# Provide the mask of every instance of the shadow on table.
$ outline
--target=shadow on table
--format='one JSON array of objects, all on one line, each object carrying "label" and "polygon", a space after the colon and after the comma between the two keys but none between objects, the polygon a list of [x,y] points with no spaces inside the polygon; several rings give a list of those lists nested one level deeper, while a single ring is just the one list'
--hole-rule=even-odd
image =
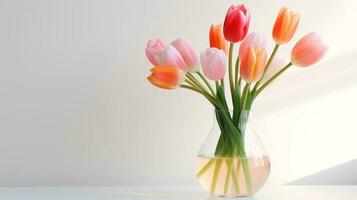
[{"label": "shadow on table", "polygon": [[289,185],[353,185],[357,184],[357,159],[350,161],[322,171],[293,181],[286,184]]}]

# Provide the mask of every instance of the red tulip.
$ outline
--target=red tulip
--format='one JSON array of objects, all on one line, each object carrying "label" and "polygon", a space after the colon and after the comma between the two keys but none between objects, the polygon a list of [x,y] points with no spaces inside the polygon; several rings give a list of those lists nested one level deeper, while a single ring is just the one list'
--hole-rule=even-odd
[{"label": "red tulip", "polygon": [[232,5],[229,9],[226,15],[224,23],[224,27],[223,30],[225,39],[230,42],[235,43],[241,41],[246,35],[248,31],[250,19],[250,15],[248,10],[243,4],[236,6]]},{"label": "red tulip", "polygon": [[223,24],[218,24],[220,25],[211,25],[209,35],[210,46],[211,48],[215,48],[223,50],[226,54],[227,52],[227,43],[224,37],[223,32]]}]

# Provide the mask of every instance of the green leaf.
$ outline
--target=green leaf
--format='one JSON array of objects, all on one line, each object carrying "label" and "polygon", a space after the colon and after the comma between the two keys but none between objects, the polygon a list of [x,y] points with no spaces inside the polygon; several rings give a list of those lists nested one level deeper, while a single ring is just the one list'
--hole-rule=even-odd
[{"label": "green leaf", "polygon": [[227,110],[228,112],[228,107],[225,96],[224,89],[221,87],[223,86],[217,85],[216,84],[217,96],[219,100],[223,106],[226,112]]}]

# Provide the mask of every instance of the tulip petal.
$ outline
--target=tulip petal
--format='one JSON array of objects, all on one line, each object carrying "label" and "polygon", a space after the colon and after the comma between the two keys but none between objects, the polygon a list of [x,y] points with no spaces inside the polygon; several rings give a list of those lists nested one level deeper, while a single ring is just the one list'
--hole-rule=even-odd
[{"label": "tulip petal", "polygon": [[211,25],[209,34],[210,46],[211,48],[215,48],[223,50],[227,55],[228,50],[227,45],[227,43],[225,39],[224,40],[223,29],[223,24],[218,24],[220,25]]},{"label": "tulip petal", "polygon": [[280,29],[281,29],[280,34],[279,32],[279,37],[281,37],[281,39],[284,35],[284,33],[288,31],[288,28],[291,21],[290,11],[288,10],[286,10],[283,17]]},{"label": "tulip petal", "polygon": [[158,87],[164,89],[174,89],[175,87],[169,84],[164,83],[152,76],[148,76],[147,78],[149,82]]},{"label": "tulip petal", "polygon": [[176,67],[164,66],[157,66],[151,69],[151,74],[148,78],[149,81],[154,85],[161,88],[166,89],[173,89],[177,87],[182,84],[185,79],[185,73],[180,69]]},{"label": "tulip petal", "polygon": [[259,80],[263,74],[265,67],[267,56],[266,51],[262,49],[261,48],[258,52],[256,56],[257,58],[254,70],[254,73],[253,80]]},{"label": "tulip petal", "polygon": [[154,56],[155,59],[159,66],[172,66],[177,67],[183,70],[183,71],[187,71],[187,67],[181,55],[177,50],[176,48],[175,48],[171,45],[167,45],[162,51]]},{"label": "tulip petal", "polygon": [[180,38],[179,38],[171,43],[171,45],[179,52],[182,57],[184,61],[186,66],[187,66],[188,70],[192,72],[197,71],[198,67],[198,60],[197,56],[194,52],[190,45],[184,40]]},{"label": "tulip petal", "polygon": [[289,41],[292,37],[296,31],[297,28],[299,23],[300,17],[298,14],[295,14],[293,15],[288,27],[288,31],[286,31],[283,35],[284,40]]}]

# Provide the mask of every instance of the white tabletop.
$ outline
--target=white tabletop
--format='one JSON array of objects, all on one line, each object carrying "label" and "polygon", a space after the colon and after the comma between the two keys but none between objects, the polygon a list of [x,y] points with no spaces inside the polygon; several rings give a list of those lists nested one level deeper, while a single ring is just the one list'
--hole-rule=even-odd
[{"label": "white tabletop", "polygon": [[[221,199],[223,198],[213,197],[204,192],[200,187],[161,187],[155,186],[157,187],[16,187],[0,188],[0,200],[11,200],[92,200],[210,200]],[[244,200],[327,200],[342,200],[357,199],[357,186],[266,186],[258,193],[254,197],[244,198]]]}]

